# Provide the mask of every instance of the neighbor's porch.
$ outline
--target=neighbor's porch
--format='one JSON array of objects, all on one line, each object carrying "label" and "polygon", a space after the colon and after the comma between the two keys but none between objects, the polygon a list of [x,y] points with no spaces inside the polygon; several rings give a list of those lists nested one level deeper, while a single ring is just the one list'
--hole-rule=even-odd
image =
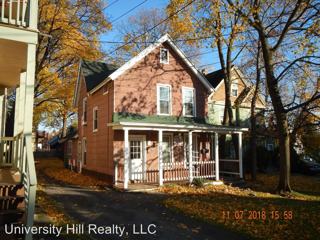
[{"label": "neighbor's porch", "polygon": [[[177,125],[126,123],[120,123],[118,124],[110,124],[114,130],[114,169],[115,175],[114,182],[116,186],[120,186],[125,189],[132,188],[133,184],[137,184],[141,185],[145,184],[158,185],[162,186],[165,182],[192,182],[194,178],[201,179],[208,179],[216,181],[220,181],[220,174],[229,174],[243,178],[242,161],[242,133],[248,129],[240,128],[228,128],[206,124],[198,125]],[[219,159],[219,137],[223,134],[238,134],[238,154],[237,159]],[[224,165],[232,165],[232,170],[221,169],[219,166],[222,161]]]}]

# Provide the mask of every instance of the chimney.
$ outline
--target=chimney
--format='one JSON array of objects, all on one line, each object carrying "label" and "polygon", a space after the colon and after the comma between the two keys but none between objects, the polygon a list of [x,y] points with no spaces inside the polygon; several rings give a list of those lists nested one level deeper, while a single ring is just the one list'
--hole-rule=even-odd
[{"label": "chimney", "polygon": [[208,70],[205,68],[204,67],[201,71],[203,75],[207,75],[208,74]]}]

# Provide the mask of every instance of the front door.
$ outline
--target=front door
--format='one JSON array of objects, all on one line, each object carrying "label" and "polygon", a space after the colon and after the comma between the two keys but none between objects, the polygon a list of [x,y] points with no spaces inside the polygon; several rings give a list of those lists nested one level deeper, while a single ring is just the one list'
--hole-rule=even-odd
[{"label": "front door", "polygon": [[130,155],[129,170],[130,180],[134,181],[137,180],[143,180],[145,176],[145,136],[140,136],[136,135],[138,136],[130,136]]}]

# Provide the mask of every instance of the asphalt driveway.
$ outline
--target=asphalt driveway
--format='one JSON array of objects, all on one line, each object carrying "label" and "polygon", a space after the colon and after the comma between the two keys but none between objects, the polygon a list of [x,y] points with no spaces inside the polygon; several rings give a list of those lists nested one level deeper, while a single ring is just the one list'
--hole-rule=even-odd
[{"label": "asphalt driveway", "polygon": [[[195,239],[222,239],[231,240],[246,239],[244,237],[219,227],[208,224],[168,209],[162,203],[165,195],[150,193],[139,193],[119,192],[111,189],[105,190],[96,190],[71,186],[53,185],[47,185],[44,190],[51,198],[58,202],[67,214],[74,219],[88,227],[89,223],[97,226],[103,226],[102,230],[105,233],[99,234],[93,234],[98,230],[92,225],[90,237],[93,239],[163,239],[168,240],[172,239],[176,240]],[[121,237],[120,228],[125,230]],[[150,232],[148,235],[148,226]],[[108,232],[109,230],[114,232]]]}]

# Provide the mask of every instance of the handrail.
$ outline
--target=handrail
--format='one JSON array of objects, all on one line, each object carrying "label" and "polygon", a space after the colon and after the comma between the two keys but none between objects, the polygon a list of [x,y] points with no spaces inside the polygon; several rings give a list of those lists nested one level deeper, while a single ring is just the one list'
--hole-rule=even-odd
[{"label": "handrail", "polygon": [[35,168],[34,158],[32,148],[32,142],[31,137],[32,136],[28,135],[26,136],[25,137],[26,155],[26,166],[28,170],[29,177],[29,182],[30,186],[38,185],[37,184],[37,180]]}]

